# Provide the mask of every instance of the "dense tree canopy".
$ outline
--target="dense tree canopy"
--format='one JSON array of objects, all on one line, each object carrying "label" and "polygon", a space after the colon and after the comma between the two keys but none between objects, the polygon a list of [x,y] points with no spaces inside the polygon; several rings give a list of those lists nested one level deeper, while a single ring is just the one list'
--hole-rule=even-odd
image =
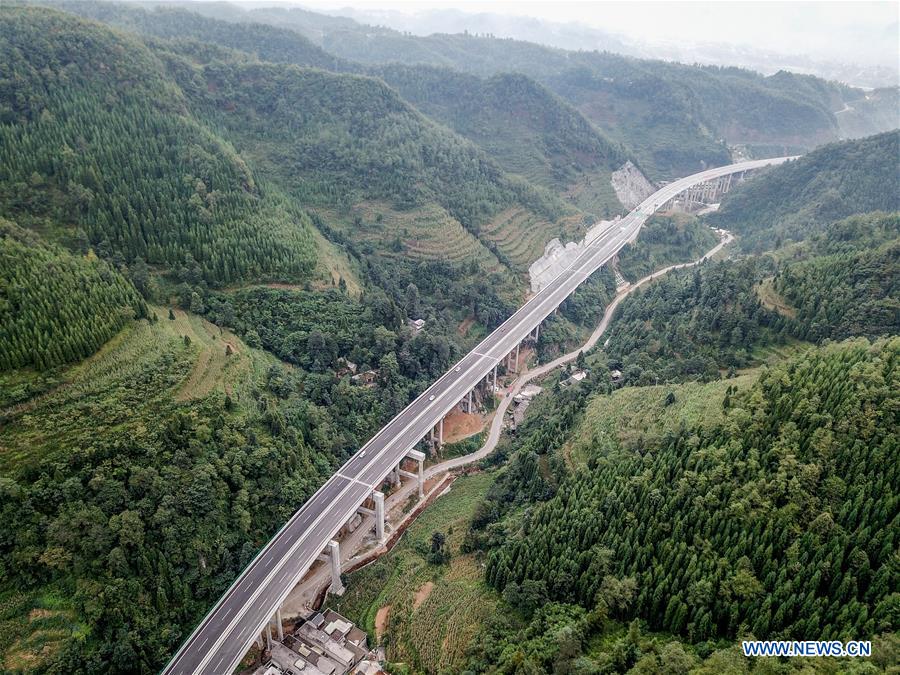
[{"label": "dense tree canopy", "polygon": [[713,223],[731,230],[741,236],[743,248],[758,251],[780,246],[784,242],[801,240],[819,230],[828,223],[856,214],[879,210],[893,212],[900,210],[900,196],[895,188],[897,181],[897,158],[900,154],[900,130],[861,139],[831,144],[813,151],[797,160],[767,170],[765,174],[734,189],[725,196],[719,211],[709,217]]},{"label": "dense tree canopy", "polygon": [[3,88],[0,92],[0,159],[0,208],[26,225],[41,225],[55,231],[74,224],[78,229],[76,244],[91,243],[102,256],[119,256],[130,262],[139,257],[151,264],[198,266],[205,279],[220,283],[252,277],[296,278],[308,275],[316,258],[307,217],[293,205],[257,184],[249,168],[231,147],[184,113],[184,99],[163,73],[160,63],[141,43],[72,17],[45,10],[5,7],[0,15]]},{"label": "dense tree canopy", "polygon": [[841,221],[810,241],[809,250],[803,253],[800,261],[787,263],[775,277],[775,288],[796,310],[796,333],[804,339],[818,341],[824,338],[841,339],[854,335],[880,336],[900,334],[900,215],[869,214]]},{"label": "dense tree canopy", "polygon": [[87,358],[119,330],[130,319],[149,315],[145,303],[131,284],[108,265],[92,255],[83,258],[72,255],[58,247],[45,244],[36,236],[0,218],[0,349],[0,371],[29,367],[41,370]]},{"label": "dense tree canopy", "polygon": [[720,635],[847,638],[895,629],[891,593],[900,581],[892,564],[900,507],[891,486],[898,483],[896,455],[897,339],[870,344],[862,340],[818,350],[767,372],[749,393],[731,399],[724,424],[710,433],[686,429],[661,444],[638,453],[613,447],[592,447],[589,465],[563,481],[554,497],[525,515],[518,530],[488,558],[487,580],[515,602],[539,606],[549,598],[591,607],[602,601],[611,613],[644,618],[651,627],[701,640]]}]

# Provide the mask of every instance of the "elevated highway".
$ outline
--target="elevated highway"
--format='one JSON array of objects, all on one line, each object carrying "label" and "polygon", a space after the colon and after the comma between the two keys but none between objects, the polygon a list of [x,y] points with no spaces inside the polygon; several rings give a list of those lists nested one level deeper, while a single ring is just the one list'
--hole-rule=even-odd
[{"label": "elevated highway", "polygon": [[496,380],[496,366],[508,358],[573,291],[636,236],[650,215],[683,194],[689,202],[698,195],[709,197],[730,187],[730,177],[791,159],[784,157],[744,162],[701,172],[667,184],[597,236],[576,260],[397,415],[331,476],[273,537],[202,620],[162,672],[168,675],[226,675],[232,672],[252,644],[268,626],[289,592],[325,550],[338,546],[332,540],[345,523],[376,493],[390,475],[399,480],[399,465],[410,455],[419,460],[419,481],[422,473],[421,457],[412,449],[438,426],[448,412],[466,398],[492,372]]}]

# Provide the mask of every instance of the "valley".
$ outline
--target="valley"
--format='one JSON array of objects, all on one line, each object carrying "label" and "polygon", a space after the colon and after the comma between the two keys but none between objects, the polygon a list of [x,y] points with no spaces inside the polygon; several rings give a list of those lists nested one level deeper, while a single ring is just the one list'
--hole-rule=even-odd
[{"label": "valley", "polygon": [[[0,615],[0,671],[14,673],[136,673],[285,674],[289,658],[321,671],[295,641],[316,614],[353,627],[352,659],[332,672],[521,673],[894,672],[897,656],[897,337],[900,327],[897,87],[870,92],[807,75],[681,64],[468,33],[415,35],[329,13],[260,4],[16,1],[0,5]],[[750,658],[740,652],[743,639],[870,641],[871,657]]]}]

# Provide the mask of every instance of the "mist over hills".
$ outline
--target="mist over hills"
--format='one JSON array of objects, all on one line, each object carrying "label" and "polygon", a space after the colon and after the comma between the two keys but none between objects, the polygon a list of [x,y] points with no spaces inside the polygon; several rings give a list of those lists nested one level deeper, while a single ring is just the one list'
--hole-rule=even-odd
[{"label": "mist over hills", "polygon": [[[808,75],[695,66],[467,33],[419,35],[301,9],[213,3],[134,4],[79,1],[0,4],[0,635],[0,671],[27,675],[157,673],[203,616],[277,530],[350,456],[522,305],[529,291],[528,269],[550,240],[577,241],[600,219],[622,215],[657,183],[745,157],[803,153],[803,157],[735,184],[716,212],[654,214],[633,242],[582,284],[521,349],[526,369],[569,352],[573,362],[546,375],[531,408],[517,410],[498,447],[433,504],[390,554],[351,577],[338,609],[377,639],[375,616],[387,620],[386,670],[425,672],[770,672],[771,664],[739,655],[741,637],[871,639],[878,654],[849,668],[890,673],[897,655],[897,373],[900,321],[897,89],[862,90]],[[471,410],[453,412],[456,437],[442,451],[420,442],[431,464],[477,449],[501,398],[480,391]],[[662,273],[620,301],[602,346],[582,347],[622,285],[707,254],[722,235],[709,226],[728,228],[738,240],[695,267]],[[848,671],[846,658],[778,662],[784,673]],[[519,374],[500,364],[500,389],[511,388]]]},{"label": "mist over hills", "polygon": [[897,127],[897,87],[869,92],[808,76],[779,72],[769,77],[737,68],[691,66],[622,56],[608,52],[567,51],[524,41],[480,34],[444,33],[421,36],[359,23],[349,18],[328,16],[297,8],[254,8],[244,11],[230,5],[197,3],[190,9],[230,21],[254,20],[298,31],[333,55],[362,64],[419,63],[452,68],[484,77],[504,72],[519,72],[537,80],[572,104],[608,136],[623,143],[654,178],[668,178],[724,161],[730,146],[740,146],[743,152],[766,154],[801,151],[840,137],[865,135]]},{"label": "mist over hills", "polygon": [[[438,33],[461,33],[465,32],[517,39],[569,50],[608,51],[645,59],[659,59],[691,64],[736,66],[757,71],[767,75],[783,70],[839,81],[858,87],[877,88],[896,86],[900,73],[896,65],[883,58],[880,63],[865,59],[857,63],[839,58],[833,53],[812,55],[792,45],[777,51],[746,43],[728,42],[711,31],[702,39],[681,34],[674,25],[668,39],[638,31],[626,32],[621,27],[602,29],[573,20],[549,20],[533,16],[465,11],[457,9],[421,9],[417,11],[380,10],[349,7],[341,9],[326,10],[329,15],[353,18],[360,23],[384,26],[422,36]],[[864,40],[871,42],[870,53],[889,51],[891,45],[896,45],[898,25],[895,21],[872,33],[854,33],[849,39],[857,43]]]}]

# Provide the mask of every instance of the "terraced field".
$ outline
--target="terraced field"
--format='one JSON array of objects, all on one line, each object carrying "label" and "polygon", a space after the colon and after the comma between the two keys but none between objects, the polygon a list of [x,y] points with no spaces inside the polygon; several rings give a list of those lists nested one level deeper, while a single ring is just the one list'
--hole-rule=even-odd
[{"label": "terraced field", "polygon": [[[175,399],[180,401],[204,397],[218,390],[240,401],[244,396],[244,386],[252,372],[263,373],[273,357],[247,347],[235,336],[193,315],[175,310],[175,320],[168,319],[168,309],[152,308],[160,319],[154,323],[139,321],[127,327],[90,358],[62,372],[55,387],[41,395],[0,412],[4,421],[3,439],[0,443],[0,471],[12,472],[28,464],[30,458],[90,447],[93,439],[107,429],[127,427],[135,439],[149,432],[141,420],[154,417],[153,411]],[[231,355],[226,355],[226,345],[231,345]]]},{"label": "terraced field", "polygon": [[481,227],[481,238],[494,244],[502,255],[521,271],[525,271],[531,263],[541,256],[547,243],[554,238],[560,238],[563,242],[580,239],[583,235],[583,229],[577,216],[573,216],[555,223],[550,222],[522,209],[512,208],[503,211],[492,220]]},{"label": "terraced field", "polygon": [[497,259],[482,243],[441,207],[431,205],[406,211],[396,211],[386,204],[374,202],[365,202],[354,207],[349,216],[332,212],[326,214],[327,220],[354,242],[363,245],[367,244],[380,255],[427,260],[445,260],[455,263],[462,263],[475,259],[481,261],[491,272],[502,267]]},{"label": "terraced field", "polygon": [[46,653],[60,650],[68,640],[84,638],[87,628],[79,624],[75,615],[64,599],[48,593],[31,592],[27,593],[16,591],[0,596],[0,639],[6,647],[5,655],[0,663],[0,671],[6,673],[21,672],[36,667]]}]

